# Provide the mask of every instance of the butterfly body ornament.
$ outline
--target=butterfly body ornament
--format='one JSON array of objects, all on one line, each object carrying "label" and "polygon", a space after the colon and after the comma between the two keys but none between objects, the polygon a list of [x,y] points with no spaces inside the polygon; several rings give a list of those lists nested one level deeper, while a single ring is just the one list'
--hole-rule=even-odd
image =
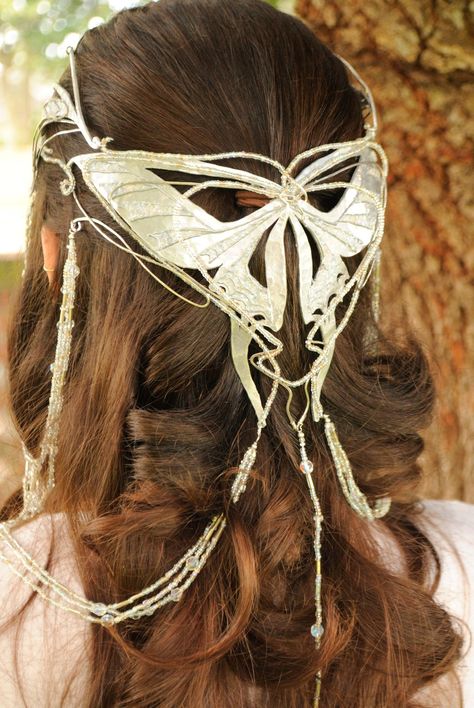
[{"label": "butterfly body ornament", "polygon": [[[55,85],[56,95],[48,102],[34,141],[34,166],[41,159],[61,165],[65,175],[59,187],[64,197],[72,196],[82,215],[71,220],[62,288],[63,295],[47,420],[39,456],[35,459],[26,449],[22,512],[16,518],[0,524],[0,538],[9,554],[0,546],[0,558],[46,600],[89,621],[106,625],[154,614],[160,606],[179,601],[205,563],[227,525],[224,513],[215,515],[197,541],[165,575],[139,593],[119,603],[92,602],[60,584],[21,547],[10,532],[17,522],[39,515],[55,482],[54,465],[65,381],[73,332],[75,282],[79,274],[75,241],[84,224],[88,224],[112,244],[128,252],[162,285],[171,289],[150,270],[147,263],[159,264],[192,286],[204,300],[196,303],[175,292],[191,306],[206,307],[212,302],[230,317],[232,361],[257,417],[257,436],[242,458],[232,486],[232,501],[238,503],[256,459],[258,443],[279,386],[288,392],[287,415],[300,443],[300,471],[305,475],[314,510],[315,596],[315,622],[309,629],[318,648],[323,636],[321,541],[323,515],[312,477],[313,465],[307,455],[303,425],[310,410],[313,422],[322,421],[341,489],[351,507],[360,516],[371,521],[388,513],[390,498],[377,499],[371,505],[358,486],[331,419],[321,404],[321,391],[333,354],[336,340],[352,313],[361,290],[378,267],[386,201],[387,161],[382,147],[376,142],[376,112],[369,89],[348,63],[343,60],[362,86],[372,112],[372,125],[366,125],[365,136],[355,140],[318,146],[299,155],[286,167],[266,156],[245,152],[198,155],[113,150],[108,146],[113,139],[92,136],[82,114],[73,50],[69,50],[74,101],[62,86]],[[283,377],[277,360],[285,344],[279,338],[287,300],[287,278],[284,239],[288,224],[295,240],[298,260],[298,293],[303,322],[310,327],[305,344],[315,356],[309,371],[296,381]],[[268,203],[236,220],[222,222],[191,200],[197,192],[209,188],[247,190],[266,197]],[[76,193],[73,166],[79,169],[87,186],[122,229],[140,246],[146,255],[134,250],[123,236],[84,210]],[[48,143],[66,132],[80,132],[91,150],[62,163]],[[234,158],[259,160],[272,166],[280,176],[279,182],[230,165]],[[330,211],[322,211],[310,203],[310,196],[327,189],[343,190],[340,198]],[[265,235],[265,286],[250,273],[249,261]],[[264,402],[251,375],[250,364],[273,380],[270,394]],[[304,386],[308,405],[296,421],[291,412],[292,388]],[[62,123],[62,130],[45,139],[41,129],[49,123]],[[156,173],[161,170],[183,173],[183,181],[167,181]],[[357,267],[351,276],[344,259],[363,253]],[[343,315],[337,323],[336,308],[349,295],[349,302]],[[314,706],[319,702],[321,675],[317,673]],[[319,253],[319,264],[315,273],[311,246]],[[248,357],[250,342],[256,342],[260,350]],[[349,180],[340,178],[349,168],[353,171]],[[202,275],[203,283],[192,275],[197,270]],[[303,169],[298,169],[299,162],[311,160]],[[177,190],[178,185],[190,187],[185,191]]]}]

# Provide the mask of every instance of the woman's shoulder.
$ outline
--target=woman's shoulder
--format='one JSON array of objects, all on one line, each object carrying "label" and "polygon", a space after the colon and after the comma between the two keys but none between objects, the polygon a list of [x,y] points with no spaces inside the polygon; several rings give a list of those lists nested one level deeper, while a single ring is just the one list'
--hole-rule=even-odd
[{"label": "woman's shoulder", "polygon": [[474,707],[474,504],[456,500],[444,500],[424,499],[420,505],[421,509],[418,519],[418,524],[433,544],[440,560],[440,580],[434,596],[436,601],[446,609],[455,620],[457,628],[464,637],[463,656],[456,669],[462,686],[464,705]]},{"label": "woman's shoulder", "polygon": [[474,528],[474,504],[459,500],[423,499],[420,503],[422,510],[422,514],[427,521],[441,522],[449,527],[456,527],[463,532],[471,532]]},{"label": "woman's shoulder", "polygon": [[[42,514],[30,520],[17,528],[10,529],[10,533],[16,543],[35,559],[37,564],[44,568],[48,562],[50,573],[61,575],[61,582],[71,583],[72,590],[82,593],[83,589],[78,572],[68,527],[66,514],[60,513],[53,514]],[[23,601],[31,596],[31,587],[19,578],[18,571],[24,574],[25,568],[18,557],[0,534],[0,555],[2,562],[0,566],[0,594],[3,610],[2,619],[6,616],[7,607],[12,611],[17,610]],[[10,592],[13,585],[19,590],[14,593]],[[33,577],[27,573],[27,578],[33,581]],[[54,552],[50,555],[52,548]]]},{"label": "woman's shoulder", "polygon": [[418,518],[424,528],[430,528],[437,537],[444,538],[452,545],[453,540],[458,550],[470,557],[473,551],[472,542],[474,527],[474,504],[458,500],[423,499],[420,503],[421,512]]},{"label": "woman's shoulder", "polygon": [[[474,609],[474,576],[474,505],[460,500],[442,500],[426,499],[421,502],[421,512],[418,517],[418,523],[435,546],[441,561],[442,572],[438,594],[456,605],[456,609],[464,613]],[[464,593],[460,592],[463,587]]]},{"label": "woman's shoulder", "polygon": [[[6,542],[0,536],[0,663],[0,705],[17,706],[26,704],[43,708],[57,703],[71,681],[71,689],[65,702],[72,707],[80,704],[80,697],[84,692],[85,671],[87,656],[89,625],[81,619],[45,601],[25,582],[19,577],[18,572],[33,582],[33,576],[29,574]],[[39,566],[47,567],[57,580],[79,593],[84,592],[74,560],[65,514],[39,515],[11,532],[13,537],[34,559]],[[15,668],[16,664],[15,653],[17,649],[18,660],[18,676]],[[50,556],[51,545],[54,538],[54,554]]]}]

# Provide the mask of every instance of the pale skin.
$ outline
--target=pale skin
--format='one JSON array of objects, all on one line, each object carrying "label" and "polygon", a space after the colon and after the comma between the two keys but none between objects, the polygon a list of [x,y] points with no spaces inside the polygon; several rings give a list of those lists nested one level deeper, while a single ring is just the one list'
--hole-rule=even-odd
[{"label": "pale skin", "polygon": [[59,259],[59,235],[49,227],[43,224],[41,231],[41,238],[44,264],[44,268],[47,269],[46,273],[51,287],[56,279],[56,271]]}]

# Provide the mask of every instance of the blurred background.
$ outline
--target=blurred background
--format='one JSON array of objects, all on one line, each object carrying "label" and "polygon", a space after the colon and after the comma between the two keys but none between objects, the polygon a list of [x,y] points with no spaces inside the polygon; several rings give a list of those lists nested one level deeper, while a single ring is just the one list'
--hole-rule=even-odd
[{"label": "blurred background", "polygon": [[[390,160],[388,219],[382,259],[382,323],[389,331],[403,331],[407,319],[429,355],[438,390],[438,404],[434,423],[426,433],[426,447],[421,460],[425,472],[422,494],[431,497],[458,498],[474,502],[474,398],[472,385],[474,340],[474,253],[472,227],[474,220],[473,171],[474,137],[474,3],[464,0],[356,0],[274,0],[271,4],[301,17],[330,47],[353,63],[371,86],[381,116],[381,139]],[[116,11],[145,3],[123,0],[0,0],[0,504],[19,484],[21,469],[20,448],[7,407],[6,330],[21,276],[25,224],[31,177],[31,139],[43,105],[51,94],[51,85],[66,67],[66,46],[76,44],[82,33],[108,19]]]}]

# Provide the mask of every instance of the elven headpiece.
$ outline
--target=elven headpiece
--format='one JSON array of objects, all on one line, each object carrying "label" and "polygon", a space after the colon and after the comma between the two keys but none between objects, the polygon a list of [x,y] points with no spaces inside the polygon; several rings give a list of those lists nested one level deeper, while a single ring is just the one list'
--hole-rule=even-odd
[{"label": "elven headpiece", "polygon": [[[303,425],[310,408],[313,422],[322,421],[342,491],[355,513],[370,520],[383,516],[390,508],[390,498],[377,499],[372,507],[355,482],[348,459],[339,442],[335,427],[321,403],[321,389],[332,359],[337,336],[346,325],[361,291],[375,268],[372,284],[375,310],[378,302],[378,269],[386,200],[387,161],[383,149],[375,140],[377,126],[375,107],[368,87],[348,63],[344,62],[360,83],[373,120],[365,126],[365,135],[357,140],[317,146],[295,157],[287,167],[268,157],[246,152],[198,155],[111,150],[112,137],[92,136],[83,117],[73,50],[69,49],[74,102],[63,86],[55,85],[56,96],[49,100],[34,140],[35,169],[40,159],[60,165],[66,174],[60,186],[63,196],[71,195],[83,215],[71,220],[62,285],[62,299],[47,421],[38,459],[31,456],[25,448],[24,507],[18,518],[0,524],[1,536],[20,563],[21,571],[1,552],[0,557],[46,600],[87,620],[107,625],[151,615],[167,602],[178,601],[200,571],[227,524],[224,513],[214,516],[194,546],[162,577],[139,593],[119,603],[94,603],[63,586],[35,562],[9,533],[17,522],[39,514],[54,483],[54,468],[61,410],[72,337],[75,283],[80,271],[76,261],[75,237],[85,221],[112,244],[129,252],[157,280],[168,288],[146,265],[147,261],[161,265],[192,286],[205,300],[198,304],[174,292],[192,306],[205,307],[212,302],[230,317],[232,360],[257,417],[257,436],[242,458],[232,488],[233,503],[239,501],[256,458],[257,446],[279,386],[288,391],[287,415],[299,439],[301,465],[314,506],[315,622],[310,629],[318,647],[323,634],[321,592],[321,531],[323,518],[312,478],[313,466],[307,455]],[[277,336],[283,321],[287,295],[284,232],[289,222],[296,240],[299,262],[299,299],[304,322],[311,325],[305,344],[316,355],[308,373],[294,381],[283,378],[277,359],[285,344]],[[194,203],[189,197],[208,187],[247,191],[268,197],[268,203],[236,221],[222,222]],[[147,257],[133,250],[121,235],[83,209],[76,192],[73,166],[79,168],[86,184],[122,229],[146,251]],[[66,163],[56,157],[48,144],[62,134],[79,131],[91,150],[74,156]],[[215,163],[239,157],[270,163],[281,175],[278,183],[247,171]],[[265,248],[265,286],[251,275],[248,264],[265,231],[270,230]],[[344,189],[341,199],[329,212],[321,211],[309,202],[309,195],[326,189]],[[268,400],[263,401],[251,375],[250,364],[274,380]],[[290,411],[293,387],[304,386],[308,404],[296,421]],[[168,182],[152,170],[170,170],[187,175],[183,182]],[[350,277],[344,258],[364,252],[354,274]],[[310,239],[315,242],[321,262],[314,277]],[[336,324],[336,308],[349,293],[349,303],[342,319]],[[46,139],[42,129],[50,123],[60,124],[64,127]],[[248,358],[250,341],[255,340],[260,350]],[[354,168],[349,182],[339,179],[349,166]],[[200,271],[206,284],[199,283],[189,271]],[[320,674],[316,680],[315,704],[319,703]],[[174,187],[179,184],[190,186],[183,194]],[[300,161],[315,158],[299,172]]]}]

